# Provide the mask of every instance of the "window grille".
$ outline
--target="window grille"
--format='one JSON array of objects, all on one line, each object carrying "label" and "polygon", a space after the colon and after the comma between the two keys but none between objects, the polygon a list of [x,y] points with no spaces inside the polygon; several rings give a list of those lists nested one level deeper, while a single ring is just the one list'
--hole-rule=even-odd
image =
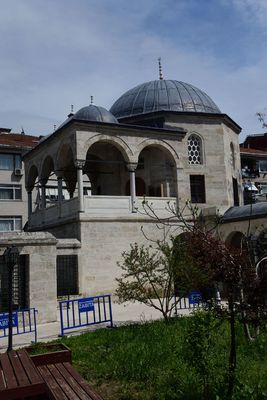
[{"label": "window grille", "polygon": [[[28,297],[29,289],[28,285],[29,281],[28,276],[28,256],[24,255],[19,256],[19,263],[14,266],[13,275],[13,309],[16,310],[23,309],[28,307]],[[4,261],[4,257],[0,255],[0,311],[4,312],[8,310],[8,270]]]},{"label": "window grille", "polygon": [[61,296],[76,295],[79,293],[78,286],[78,268],[77,255],[61,255],[57,257],[57,296],[59,297]]},{"label": "window grille", "polygon": [[193,134],[188,137],[188,158],[189,164],[195,165],[204,163],[203,162],[202,151],[202,142],[200,138],[196,135],[193,135]]},{"label": "window grille", "polygon": [[190,175],[190,180],[191,198],[191,202],[194,203],[204,203],[206,202],[205,185],[205,179],[204,175]]}]

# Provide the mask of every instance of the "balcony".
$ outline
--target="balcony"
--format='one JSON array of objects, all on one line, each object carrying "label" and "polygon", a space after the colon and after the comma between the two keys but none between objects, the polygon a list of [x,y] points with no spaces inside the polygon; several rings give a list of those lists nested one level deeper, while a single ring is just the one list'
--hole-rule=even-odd
[{"label": "balcony", "polygon": [[[32,213],[29,219],[29,229],[43,228],[49,225],[55,225],[72,220],[101,219],[114,219],[112,218],[121,219],[138,219],[147,217],[142,204],[144,199],[143,197],[137,197],[135,204],[136,212],[132,213],[131,196],[84,196],[84,211],[80,213],[79,209],[80,205],[78,197],[63,201],[60,206],[56,204],[44,209],[39,209]],[[167,218],[171,216],[169,209],[171,207],[175,207],[176,203],[176,198],[172,197],[146,197],[146,201],[150,204],[157,215],[161,218]]]}]

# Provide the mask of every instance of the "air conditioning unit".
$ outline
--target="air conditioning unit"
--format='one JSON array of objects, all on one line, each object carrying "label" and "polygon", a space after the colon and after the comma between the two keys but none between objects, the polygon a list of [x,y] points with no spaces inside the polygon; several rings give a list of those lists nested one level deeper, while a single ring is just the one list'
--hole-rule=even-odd
[{"label": "air conditioning unit", "polygon": [[16,168],[14,171],[14,175],[17,176],[22,176],[23,175],[22,170],[21,168]]}]

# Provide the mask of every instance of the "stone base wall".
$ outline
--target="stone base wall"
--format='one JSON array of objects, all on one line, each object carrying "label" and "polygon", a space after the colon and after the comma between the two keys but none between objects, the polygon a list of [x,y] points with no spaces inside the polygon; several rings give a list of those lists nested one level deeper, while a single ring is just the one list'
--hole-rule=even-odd
[{"label": "stone base wall", "polygon": [[[156,227],[156,223],[150,220],[120,220],[116,219],[110,220],[91,220],[81,222],[81,230],[82,238],[79,260],[80,293],[87,295],[94,295],[112,293],[116,290],[117,284],[115,279],[121,275],[122,271],[117,263],[122,260],[122,252],[130,250],[130,244],[133,243],[143,244],[147,246],[154,243],[147,240],[141,230],[142,226],[147,237],[153,240],[162,239],[164,232]],[[176,230],[175,234],[182,233]]]},{"label": "stone base wall", "polygon": [[28,255],[28,269],[29,273],[28,288],[29,293],[28,300],[28,307],[34,307],[38,310],[37,319],[38,323],[49,322],[56,321],[57,317],[56,268],[56,245],[57,241],[55,237],[46,232],[23,233],[25,232],[15,233],[0,233],[0,255],[2,255],[7,247],[14,245],[19,249],[21,255]]}]

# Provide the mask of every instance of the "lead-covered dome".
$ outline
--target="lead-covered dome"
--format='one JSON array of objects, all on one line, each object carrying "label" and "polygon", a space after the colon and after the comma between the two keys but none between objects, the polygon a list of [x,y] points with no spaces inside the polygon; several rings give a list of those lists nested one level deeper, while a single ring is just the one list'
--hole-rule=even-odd
[{"label": "lead-covered dome", "polygon": [[117,118],[121,118],[158,111],[169,111],[192,112],[217,113],[221,113],[220,109],[217,106],[206,93],[190,84],[174,80],[165,80],[161,79],[144,83],[137,86],[123,94],[113,105],[109,111]]},{"label": "lead-covered dome", "polygon": [[76,119],[81,120],[92,121],[96,121],[110,123],[118,123],[118,122],[114,115],[109,111],[103,107],[90,104],[91,105],[82,108],[74,114],[73,118]]}]

